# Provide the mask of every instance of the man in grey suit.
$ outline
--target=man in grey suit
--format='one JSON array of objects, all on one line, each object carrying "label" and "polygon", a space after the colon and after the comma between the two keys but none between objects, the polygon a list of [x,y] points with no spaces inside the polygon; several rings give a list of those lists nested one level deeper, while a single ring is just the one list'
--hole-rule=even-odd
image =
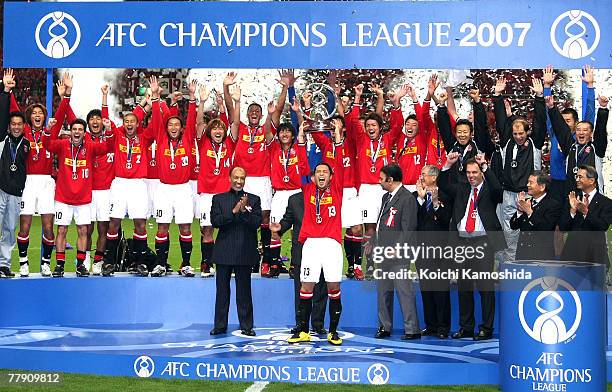
[{"label": "man in grey suit", "polygon": [[368,251],[372,252],[375,267],[374,276],[377,280],[377,297],[379,326],[375,338],[385,338],[391,335],[392,327],[394,294],[397,292],[403,316],[404,326],[403,340],[421,339],[417,316],[415,292],[411,281],[407,276],[393,277],[386,274],[390,273],[409,272],[411,260],[396,252],[390,252],[391,247],[395,249],[398,244],[402,247],[406,244],[416,246],[417,206],[414,196],[402,185],[402,170],[397,164],[388,164],[381,169],[379,181],[382,187],[387,193],[383,196],[381,211],[378,218],[374,247]]}]

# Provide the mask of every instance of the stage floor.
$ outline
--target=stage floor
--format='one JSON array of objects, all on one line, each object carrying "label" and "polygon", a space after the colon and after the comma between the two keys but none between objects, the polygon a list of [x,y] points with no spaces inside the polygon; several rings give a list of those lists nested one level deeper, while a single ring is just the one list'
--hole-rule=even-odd
[{"label": "stage floor", "polygon": [[313,336],[312,342],[292,345],[285,341],[290,335],[288,326],[256,328],[257,337],[245,337],[237,330],[221,336],[209,336],[211,325],[199,324],[188,325],[156,324],[123,324],[119,325],[46,326],[40,325],[0,328],[0,367],[52,371],[66,371],[99,374],[253,381],[327,382],[421,384],[494,384],[498,382],[497,361],[499,343],[497,339],[479,342],[468,339],[457,340],[426,337],[421,340],[407,342],[400,339],[400,332],[388,339],[373,339],[375,329],[348,329],[340,332],[345,344],[341,346],[331,346],[324,336]]}]

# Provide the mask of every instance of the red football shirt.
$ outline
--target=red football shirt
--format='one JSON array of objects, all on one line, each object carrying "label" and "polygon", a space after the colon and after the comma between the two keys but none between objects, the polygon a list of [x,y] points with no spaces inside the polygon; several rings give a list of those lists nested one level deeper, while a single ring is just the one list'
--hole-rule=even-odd
[{"label": "red football shirt", "polygon": [[264,127],[260,126],[253,128],[241,123],[239,129],[238,136],[235,147],[235,157],[234,165],[244,168],[248,177],[256,177],[271,176],[269,155],[266,150],[265,135]]},{"label": "red football shirt", "polygon": [[282,150],[280,142],[275,137],[267,147],[270,156],[271,164],[271,182],[274,190],[293,190],[300,189],[302,185],[302,176],[309,174],[310,170],[307,157],[306,148],[306,144],[294,144],[286,151]]},{"label": "red football shirt", "polygon": [[373,140],[366,134],[364,129],[359,120],[359,111],[360,109],[358,105],[354,105],[349,119],[351,126],[346,128],[352,133],[351,137],[355,137],[356,141],[357,169],[361,184],[379,184],[379,175],[380,169],[392,161],[391,153],[394,142],[397,138],[398,134],[401,130],[396,127],[391,127],[391,131],[384,134],[381,133],[378,139]]},{"label": "red football shirt", "polygon": [[93,164],[97,156],[107,154],[109,146],[104,142],[100,143],[96,143],[85,138],[79,147],[74,147],[69,139],[57,139],[48,134],[43,134],[43,143],[47,149],[58,156],[58,168],[55,195],[55,200],[70,205],[84,205],[90,203],[92,198],[93,177],[92,174]]},{"label": "red football shirt", "polygon": [[194,163],[191,153],[192,149],[192,144],[195,139],[195,129],[196,107],[195,101],[189,102],[189,110],[187,120],[182,135],[176,140],[170,140],[166,128],[165,120],[162,122],[159,100],[154,100],[152,109],[151,126],[153,131],[157,130],[157,152],[156,150],[159,179],[162,183],[169,184],[183,184],[189,181],[191,174],[192,166]]},{"label": "red football shirt", "polygon": [[[345,139],[342,153],[343,155],[343,187],[346,188],[357,187],[356,176],[355,138],[348,135]],[[336,149],[335,145],[329,137],[320,132],[314,132],[310,134],[321,151],[323,161],[335,167],[335,153]]]},{"label": "red football shirt", "polygon": [[93,144],[102,144],[108,149],[106,154],[97,156],[92,166],[93,179],[92,190],[109,190],[114,176],[114,152],[108,150],[109,146],[112,148],[112,140],[109,141],[110,146],[108,145],[106,139],[103,134],[100,136],[96,137],[89,133],[84,137],[89,140]]},{"label": "red football shirt", "polygon": [[199,145],[199,149],[201,158],[197,192],[201,193],[216,194],[226,192],[230,189],[229,175],[232,167],[232,160],[235,144],[231,137],[226,137],[220,145],[213,143],[207,135],[203,134]]},{"label": "red football shirt", "polygon": [[[343,173],[342,154],[337,154],[335,158],[334,171],[330,184],[327,189],[323,190],[318,189],[314,182],[303,185],[304,209],[304,215],[298,241],[303,244],[307,238],[331,238],[342,244],[342,236],[341,213],[343,193]],[[338,145],[335,151],[342,151],[342,145]]]}]

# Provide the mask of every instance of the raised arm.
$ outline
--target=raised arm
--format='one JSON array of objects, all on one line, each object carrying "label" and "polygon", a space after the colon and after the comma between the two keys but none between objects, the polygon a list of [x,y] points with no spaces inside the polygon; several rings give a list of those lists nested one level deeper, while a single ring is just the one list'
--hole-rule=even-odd
[{"label": "raised arm", "polygon": [[570,129],[558,109],[555,105],[553,96],[546,96],[545,102],[548,112],[549,118],[551,122],[552,128],[562,152],[566,155],[568,155],[574,142]]},{"label": "raised arm", "polygon": [[147,130],[147,135],[150,138],[156,138],[157,142],[160,143],[160,137],[165,131],[162,126],[162,122],[160,106],[160,87],[156,76],[151,76],[149,79],[149,84],[151,89],[152,97],[152,110],[151,121]]},{"label": "raised arm", "polygon": [[582,119],[585,121],[595,122],[595,102],[594,75],[594,71],[592,67],[586,64],[583,68],[582,80],[587,86],[586,92],[586,96],[583,94],[582,100],[584,109],[584,115]]},{"label": "raised arm", "polygon": [[384,93],[382,88],[377,84],[372,84],[370,88],[373,93],[375,93],[375,94],[377,98],[376,103],[376,107],[375,112],[381,116],[383,116],[384,104]]},{"label": "raised arm", "polygon": [[293,87],[295,81],[294,70],[292,69],[287,69],[279,71],[279,78],[277,81],[282,87],[281,92],[278,98],[276,105],[276,109],[271,119],[273,125],[277,128],[280,124],[280,118],[284,109],[286,101],[288,90],[291,87]]},{"label": "raised arm", "polygon": [[546,112],[543,95],[543,85],[540,79],[534,78],[533,77],[531,90],[535,93],[534,108],[535,115],[534,116],[531,137],[537,149],[542,149],[545,139],[547,127],[546,122]]},{"label": "raised arm", "polygon": [[594,131],[593,140],[593,145],[594,145],[596,154],[601,158],[604,158],[608,143],[607,130],[607,124],[609,115],[608,104],[608,98],[603,96],[599,96],[598,100],[600,108],[598,110],[596,123]]},{"label": "raised arm", "polygon": [[501,94],[506,88],[506,82],[505,78],[501,77],[497,79],[494,91],[494,112],[496,125],[496,129],[498,133],[500,140],[500,145],[504,147],[511,136],[511,127],[507,126],[508,117],[506,111],[504,99]]},{"label": "raised arm", "polygon": [[[231,117],[230,132],[231,138],[235,141],[237,141],[239,136],[240,120],[240,107],[241,91],[240,86],[237,85],[234,89],[230,96],[230,100],[234,102],[232,106],[233,110],[233,113]],[[230,110],[228,107],[228,111]]]},{"label": "raised arm", "polygon": [[[237,74],[234,72],[229,72],[226,76],[223,81],[223,94],[227,111],[228,120],[231,124],[233,122],[234,110],[234,105],[230,91],[230,86],[236,84],[236,78]],[[238,120],[239,122],[239,117]]]},{"label": "raised arm", "polygon": [[268,113],[265,122],[264,126],[265,136],[265,140],[266,144],[270,144],[274,139],[274,133],[272,130],[273,122],[273,118],[276,111],[276,104],[272,101],[267,104],[267,111]]},{"label": "raised arm", "polygon": [[437,115],[438,123],[438,128],[443,141],[446,152],[449,153],[452,149],[456,141],[451,129],[451,119],[447,108],[444,104],[447,96],[446,92],[442,94],[435,99],[438,103]]},{"label": "raised arm", "polygon": [[3,75],[3,90],[0,94],[0,140],[4,140],[8,133],[9,122],[10,106],[10,98],[12,87],[14,84],[13,73],[12,69],[5,69]]},{"label": "raised arm", "polygon": [[491,156],[495,150],[495,145],[492,140],[488,129],[487,114],[484,105],[481,100],[479,90],[477,89],[472,89],[469,93],[473,103],[474,121],[474,138],[478,147],[487,155]]},{"label": "raised arm", "polygon": [[209,97],[210,93],[204,85],[200,85],[198,90],[199,96],[199,103],[197,111],[196,122],[196,138],[199,139],[201,138],[204,132],[206,125],[204,118],[204,112],[205,104]]}]

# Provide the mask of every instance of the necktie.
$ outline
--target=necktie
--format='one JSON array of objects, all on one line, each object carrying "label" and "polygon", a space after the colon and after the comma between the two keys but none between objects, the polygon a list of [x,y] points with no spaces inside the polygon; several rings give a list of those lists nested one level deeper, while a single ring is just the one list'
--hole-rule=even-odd
[{"label": "necktie", "polygon": [[532,209],[539,203],[534,199],[532,197],[531,201],[531,205]]},{"label": "necktie", "polygon": [[583,200],[584,204],[588,205],[589,203],[589,195],[588,193],[584,193],[583,196]]},{"label": "necktie", "polygon": [[477,195],[478,191],[475,187],[473,191],[473,196],[470,201],[470,203],[467,220],[466,221],[466,232],[471,233],[473,233],[475,229],[476,219],[476,211]]},{"label": "necktie", "polygon": [[388,192],[384,195],[383,199],[383,203],[381,207],[378,219],[379,221],[382,216],[384,211],[391,198],[391,194]]},{"label": "necktie", "polygon": [[431,210],[432,204],[432,198],[430,193],[427,193],[426,198],[426,210],[429,211]]}]

